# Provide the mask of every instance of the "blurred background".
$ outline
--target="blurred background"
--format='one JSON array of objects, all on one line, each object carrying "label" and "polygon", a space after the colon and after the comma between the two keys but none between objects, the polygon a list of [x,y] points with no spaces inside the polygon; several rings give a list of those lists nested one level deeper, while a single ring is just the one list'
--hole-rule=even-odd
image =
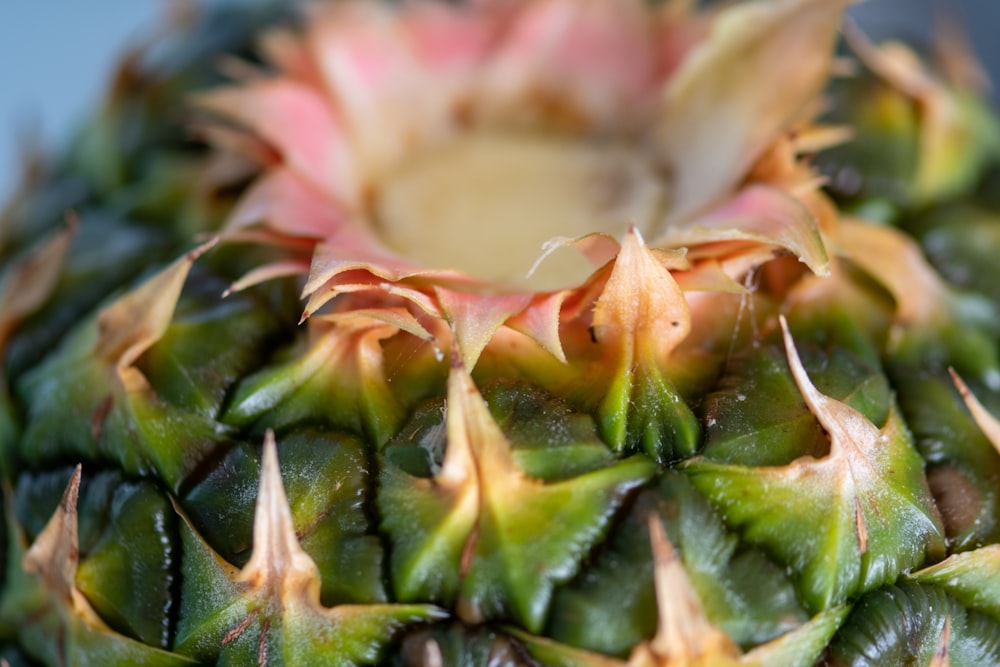
[{"label": "blurred background", "polygon": [[[95,104],[106,87],[113,62],[125,48],[142,40],[155,26],[169,3],[181,0],[0,0],[0,201],[6,198],[19,179],[19,145],[28,137],[37,135],[45,148],[55,147],[67,139],[75,123]],[[997,84],[1000,78],[1000,0],[868,0],[852,8],[853,17],[874,37],[899,36],[912,41],[926,39],[935,13],[954,14],[967,26],[978,54],[989,65]],[[224,0],[201,0],[205,3]]]}]

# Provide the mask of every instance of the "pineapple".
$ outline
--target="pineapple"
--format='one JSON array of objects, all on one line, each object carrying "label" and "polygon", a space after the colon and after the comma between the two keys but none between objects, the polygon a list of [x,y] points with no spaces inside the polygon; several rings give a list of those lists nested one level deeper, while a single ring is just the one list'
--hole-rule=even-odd
[{"label": "pineapple", "polygon": [[1000,384],[1000,302],[989,257],[1000,242],[994,191],[1000,132],[976,92],[970,59],[953,41],[939,74],[900,45],[875,45],[850,29],[851,58],[834,53],[846,0],[749,0],[702,10],[683,0],[652,5],[636,0],[429,0],[420,3],[322,2],[299,14],[268,9],[218,10],[126,59],[108,103],[54,168],[35,164],[0,225],[0,476],[3,480],[0,597],[0,665],[504,665],[641,666],[1000,665]]}]

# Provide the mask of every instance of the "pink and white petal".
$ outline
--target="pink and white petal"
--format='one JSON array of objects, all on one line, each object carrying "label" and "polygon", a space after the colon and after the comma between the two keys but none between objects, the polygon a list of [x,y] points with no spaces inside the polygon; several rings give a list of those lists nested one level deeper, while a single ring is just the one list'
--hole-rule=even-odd
[{"label": "pink and white petal", "polygon": [[466,368],[473,368],[480,355],[495,333],[508,319],[521,312],[530,304],[533,295],[529,293],[522,293],[503,295],[482,295],[456,291],[443,287],[435,287],[435,292],[442,311],[451,326],[460,355]]},{"label": "pink and white petal", "polygon": [[661,84],[669,79],[688,55],[689,51],[704,39],[718,10],[708,9],[698,13],[695,0],[669,0],[659,7],[658,21],[655,26],[654,51],[656,62],[656,78]]},{"label": "pink and white petal", "polygon": [[408,309],[400,307],[388,307],[373,309],[354,309],[344,312],[332,313],[328,315],[318,316],[318,319],[331,322],[341,322],[359,318],[384,323],[390,325],[396,329],[407,332],[423,340],[432,341],[434,337],[413,315]]},{"label": "pink and white petal", "polygon": [[654,82],[655,62],[652,34],[646,8],[640,0],[541,0],[521,5],[512,18],[512,23],[484,75],[481,93],[487,104],[510,107],[541,95],[544,100],[565,98],[581,107],[590,122],[599,125],[621,123],[623,104],[633,110],[648,99]]},{"label": "pink and white petal", "polygon": [[480,66],[491,51],[497,36],[498,27],[497,22],[481,12],[475,11],[464,5],[447,4],[425,0],[412,3],[403,9],[400,19],[413,51],[425,69],[436,74],[450,75],[454,73],[468,74]]},{"label": "pink and white petal", "polygon": [[691,218],[728,194],[736,187],[756,160],[773,141],[791,128],[822,88],[830,68],[832,47],[844,8],[851,0],[759,0],[735,5],[720,11],[707,38],[689,53],[664,90],[655,131],[655,145],[660,161],[674,176],[672,209],[666,224],[671,227]]},{"label": "pink and white petal", "polygon": [[225,297],[255,285],[284,277],[308,274],[309,262],[305,260],[293,260],[265,264],[254,269],[240,277],[228,287],[222,295]]},{"label": "pink and white petal", "polygon": [[303,290],[303,295],[308,295],[316,291],[337,275],[346,271],[359,270],[368,271],[382,279],[394,282],[429,271],[412,263],[388,249],[375,238],[370,231],[355,224],[342,226],[334,233],[327,236],[322,243],[318,244],[313,255],[309,278]]},{"label": "pink and white petal", "polygon": [[333,3],[308,36],[312,56],[322,73],[329,96],[347,125],[366,174],[376,177],[385,173],[416,148],[450,130],[452,121],[451,108],[453,101],[448,93],[447,77],[440,81],[422,67],[394,10],[380,3]]},{"label": "pink and white petal", "polygon": [[750,185],[745,187],[723,206],[712,211],[692,223],[681,226],[665,226],[664,232],[653,244],[659,247],[690,247],[710,243],[733,241],[750,241],[782,248],[794,254],[817,275],[830,274],[829,259],[816,219],[804,204],[782,190],[764,185]]},{"label": "pink and white petal", "polygon": [[212,122],[200,122],[196,120],[191,124],[191,130],[193,134],[211,145],[216,153],[225,156],[235,155],[244,157],[262,167],[272,167],[280,163],[282,158],[275,148],[247,129],[228,126]]},{"label": "pink and white petal", "polygon": [[352,294],[365,294],[369,301],[373,298],[379,301],[385,300],[410,303],[424,312],[432,318],[443,319],[444,317],[435,298],[421,289],[390,282],[363,270],[352,270],[338,274],[332,278],[319,289],[310,294],[300,321],[308,320],[325,305],[335,298]]},{"label": "pink and white petal", "polygon": [[563,363],[567,362],[560,335],[560,323],[562,308],[569,293],[566,289],[554,292],[536,295],[528,306],[521,312],[513,316],[506,322],[506,326],[526,335],[531,338],[557,359]]},{"label": "pink and white petal", "polygon": [[327,101],[318,90],[290,79],[272,79],[219,90],[197,97],[196,105],[242,123],[272,145],[282,156],[286,164],[333,198],[351,207],[357,207],[366,176],[353,151],[344,127]]},{"label": "pink and white petal", "polygon": [[349,217],[346,211],[288,167],[279,167],[269,172],[252,186],[229,216],[224,229],[230,232],[263,222],[270,228],[287,235],[323,238],[333,235]]}]

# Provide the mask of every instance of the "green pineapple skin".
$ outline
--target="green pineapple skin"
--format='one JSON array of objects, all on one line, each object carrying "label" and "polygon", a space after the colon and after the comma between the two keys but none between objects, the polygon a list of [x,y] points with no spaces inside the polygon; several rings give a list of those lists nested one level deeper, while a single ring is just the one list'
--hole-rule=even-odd
[{"label": "green pineapple skin", "polygon": [[[0,472],[3,488],[0,531],[0,660],[9,665],[443,664],[595,665],[623,659],[656,631],[657,609],[648,517],[661,521],[709,618],[746,651],[791,633],[778,667],[789,665],[932,665],[945,636],[950,665],[1000,664],[1000,589],[992,585],[1000,527],[1000,455],[971,419],[947,371],[955,367],[994,414],[1000,413],[1000,276],[992,259],[1000,249],[1000,205],[995,184],[998,155],[979,156],[965,186],[929,202],[908,197],[904,166],[913,152],[915,114],[898,99],[889,103],[902,124],[865,130],[889,147],[878,156],[835,151],[827,164],[857,168],[862,186],[831,195],[847,208],[875,211],[914,238],[952,290],[944,317],[927,330],[895,329],[892,298],[857,266],[845,267],[843,283],[817,301],[789,305],[762,289],[739,309],[769,324],[748,337],[748,321],[731,321],[731,347],[705,353],[719,370],[706,386],[679,394],[670,387],[647,435],[611,445],[599,418],[521,377],[485,378],[477,384],[518,468],[537,483],[526,496],[476,520],[480,545],[466,568],[466,534],[454,528],[455,499],[434,481],[446,451],[447,365],[424,348],[396,340],[412,388],[358,392],[330,365],[312,373],[295,281],[279,280],[221,299],[221,292],[268,252],[230,246],[213,249],[194,263],[166,333],[135,363],[153,392],[124,396],[105,362],[92,356],[99,312],[193,248],[195,235],[215,231],[246,182],[233,182],[204,198],[194,187],[206,150],[160,117],[183,108],[189,94],[218,84],[215,57],[235,52],[250,58],[259,27],[288,20],[282,11],[256,8],[208,13],[191,33],[169,45],[150,68],[130,71],[68,152],[26,188],[0,217],[0,280],[42,240],[58,233],[70,208],[81,220],[52,296],[13,329],[0,368]],[[806,372],[820,392],[850,406],[878,429],[897,428],[879,483],[854,497],[837,492],[819,503],[811,486],[763,477],[763,473],[829,454],[830,441],[799,393],[777,325],[784,313]],[[297,538],[320,572],[319,601],[327,616],[250,595],[234,579],[254,548],[254,512],[265,456],[262,441],[272,430]],[[22,567],[28,547],[45,529],[80,463],[78,588],[107,627],[89,625]],[[891,514],[859,553],[855,511]],[[858,105],[886,93],[868,80],[838,100]]]}]

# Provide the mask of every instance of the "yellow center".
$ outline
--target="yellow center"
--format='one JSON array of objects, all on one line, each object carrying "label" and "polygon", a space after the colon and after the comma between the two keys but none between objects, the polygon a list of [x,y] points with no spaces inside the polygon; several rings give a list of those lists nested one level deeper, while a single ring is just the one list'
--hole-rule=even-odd
[{"label": "yellow center", "polygon": [[373,215],[382,240],[405,256],[429,267],[456,270],[510,288],[544,291],[578,285],[596,268],[571,246],[557,249],[536,265],[546,241],[558,237],[578,238],[597,231],[619,239],[631,224],[647,230],[663,206],[664,189],[654,171],[637,153],[620,146],[587,144],[559,138],[482,133],[464,136],[408,162],[386,179],[376,193]]}]

